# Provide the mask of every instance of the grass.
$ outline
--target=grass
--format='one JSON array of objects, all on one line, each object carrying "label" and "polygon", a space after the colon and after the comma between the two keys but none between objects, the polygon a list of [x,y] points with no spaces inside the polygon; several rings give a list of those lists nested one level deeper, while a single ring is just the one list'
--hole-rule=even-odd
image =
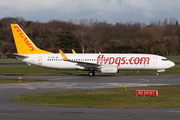
[{"label": "grass", "polygon": [[[122,93],[120,88],[112,89],[98,89],[93,92],[90,90],[77,91],[63,92],[54,93],[46,93],[30,95],[25,95],[12,98],[11,100],[16,102],[37,105],[53,106],[70,107],[81,107],[86,108],[91,107],[92,103],[93,103],[93,107],[98,108],[179,108],[180,106],[180,95],[179,93],[180,89],[180,85],[176,85],[172,86],[166,86],[146,87],[141,87],[127,88],[127,91],[122,91]],[[150,90],[158,90],[159,92],[159,96],[155,97],[151,97],[145,96],[147,97],[141,96],[136,96],[136,90],[139,90],[137,89]],[[35,100],[36,97],[36,102]]]},{"label": "grass", "polygon": [[12,59],[13,58],[9,59],[0,59],[0,63],[22,63],[22,62],[15,59],[16,58]]},{"label": "grass", "polygon": [[166,58],[174,62],[180,62],[180,56],[166,56]]},{"label": "grass", "polygon": [[39,67],[31,65],[32,66],[24,65],[0,65],[0,75],[71,75],[84,74],[82,73],[86,74],[89,72],[87,71],[83,71],[79,72],[79,70],[61,70],[51,69]]},{"label": "grass", "polygon": [[[21,65],[0,65],[0,75],[87,75],[89,71],[70,70],[59,70],[44,68],[35,66]],[[140,71],[138,74],[137,71],[121,71],[117,74],[112,74],[115,75],[155,75],[156,71]],[[173,67],[169,69],[168,69],[164,72],[160,73],[161,75],[168,74],[180,74],[180,65],[177,65]],[[102,75],[101,73],[96,71],[96,75]]]},{"label": "grass", "polygon": [[0,84],[13,83],[21,83],[34,82],[49,82],[51,80],[28,80],[24,79],[20,80],[16,79],[0,79]]}]

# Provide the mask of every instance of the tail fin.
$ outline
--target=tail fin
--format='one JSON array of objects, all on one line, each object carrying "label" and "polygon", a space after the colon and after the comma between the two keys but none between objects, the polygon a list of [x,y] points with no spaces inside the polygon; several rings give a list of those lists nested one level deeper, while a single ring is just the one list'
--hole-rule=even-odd
[{"label": "tail fin", "polygon": [[51,54],[51,52],[45,51],[40,49],[36,47],[32,41],[30,39],[19,26],[18,24],[11,24],[11,27],[15,42],[18,54],[21,54],[19,55],[24,54]]}]

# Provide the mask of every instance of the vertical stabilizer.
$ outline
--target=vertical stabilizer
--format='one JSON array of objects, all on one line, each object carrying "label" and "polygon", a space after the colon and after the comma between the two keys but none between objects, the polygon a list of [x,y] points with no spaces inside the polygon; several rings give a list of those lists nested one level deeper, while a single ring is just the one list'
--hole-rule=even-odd
[{"label": "vertical stabilizer", "polygon": [[42,50],[40,49],[35,46],[34,44],[24,32],[19,26],[18,24],[11,24],[12,34],[13,32],[14,39],[16,46],[18,54],[21,54],[19,55],[24,54],[50,54],[52,53],[44,50]]}]

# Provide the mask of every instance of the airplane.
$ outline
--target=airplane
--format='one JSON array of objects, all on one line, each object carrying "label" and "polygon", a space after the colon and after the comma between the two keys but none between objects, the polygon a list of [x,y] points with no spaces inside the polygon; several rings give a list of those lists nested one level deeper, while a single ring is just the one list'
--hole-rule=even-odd
[{"label": "airplane", "polygon": [[17,60],[27,63],[29,65],[34,65],[42,67],[55,69],[64,70],[78,70],[91,71],[87,74],[90,76],[94,76],[95,75],[95,71],[100,71],[101,73],[110,74],[115,74],[122,70],[147,71],[157,71],[156,76],[160,72],[164,72],[165,70],[174,66],[174,62],[173,62],[162,56],[151,54],[130,54],[123,53],[119,54],[93,53],[82,53],[76,53],[73,49],[72,52],[74,53],[68,53],[64,54],[61,49],[60,51],[59,49],[59,53],[54,53],[47,51],[39,49],[30,39],[19,26],[18,24],[11,24],[12,34],[13,32],[14,40],[16,45],[17,53],[13,53],[15,54]]}]

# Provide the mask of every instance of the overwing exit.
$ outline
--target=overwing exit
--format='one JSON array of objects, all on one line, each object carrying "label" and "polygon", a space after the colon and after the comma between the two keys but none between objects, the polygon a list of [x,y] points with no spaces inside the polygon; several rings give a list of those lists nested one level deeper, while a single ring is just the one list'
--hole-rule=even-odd
[{"label": "overwing exit", "polygon": [[17,60],[19,60],[28,64],[36,65],[37,66],[55,69],[66,70],[81,70],[90,71],[89,74],[91,76],[95,75],[95,71],[99,71],[102,73],[107,73],[113,74],[117,73],[122,70],[136,70],[134,71],[152,70],[157,71],[158,76],[158,72],[162,72],[169,68],[173,67],[175,65],[173,62],[162,56],[150,54],[106,54],[102,53],[96,54],[89,53],[89,54],[76,53],[73,49],[72,51],[73,53],[64,54],[60,49],[58,53],[54,53],[39,49],[39,48],[35,46],[33,42],[30,39],[17,24],[11,24],[11,27],[15,42],[17,50],[17,54],[13,54],[16,56]]}]

